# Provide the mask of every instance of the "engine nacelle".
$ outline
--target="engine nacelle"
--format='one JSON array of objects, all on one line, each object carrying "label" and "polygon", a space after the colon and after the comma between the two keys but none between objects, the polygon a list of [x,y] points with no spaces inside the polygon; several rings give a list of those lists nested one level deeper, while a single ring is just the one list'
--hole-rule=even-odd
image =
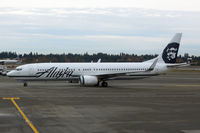
[{"label": "engine nacelle", "polygon": [[90,76],[86,75],[84,76],[80,76],[80,84],[86,86],[94,86],[98,84],[98,78],[95,76]]}]

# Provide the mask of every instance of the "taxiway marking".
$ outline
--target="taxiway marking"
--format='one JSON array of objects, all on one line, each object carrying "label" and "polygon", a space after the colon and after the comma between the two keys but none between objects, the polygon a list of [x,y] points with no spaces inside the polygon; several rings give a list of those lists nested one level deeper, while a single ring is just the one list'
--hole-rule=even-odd
[{"label": "taxiway marking", "polygon": [[168,84],[170,85],[165,85],[163,86],[168,86],[169,88],[169,86],[182,87],[200,87],[200,85],[191,85],[193,84],[189,85],[185,84],[186,85],[182,84],[176,84],[172,85],[174,84]]},{"label": "taxiway marking", "polygon": [[200,85],[175,85],[178,87],[200,87]]},{"label": "taxiway marking", "polygon": [[29,125],[33,131],[35,133],[39,133],[39,132],[31,122],[21,109],[18,105],[15,100],[19,100],[21,98],[17,97],[10,97],[12,98],[6,97],[1,98],[4,100],[11,100],[11,101],[20,113]]}]

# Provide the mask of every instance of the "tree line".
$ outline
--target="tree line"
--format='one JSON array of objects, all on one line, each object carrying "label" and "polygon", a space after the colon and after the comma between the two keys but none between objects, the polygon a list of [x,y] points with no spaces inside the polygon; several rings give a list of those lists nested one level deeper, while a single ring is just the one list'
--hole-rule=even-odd
[{"label": "tree line", "polygon": [[[93,61],[94,62],[98,61],[98,59],[101,59],[102,62],[140,62],[144,61],[149,60],[158,56],[157,54],[153,55],[147,54],[143,55],[131,54],[122,53],[118,54],[109,54],[103,53],[87,54],[89,53],[79,54],[66,53],[60,54],[51,54],[53,53],[47,54],[41,54],[35,53],[29,52],[31,53],[26,53],[22,55],[22,59],[23,63],[27,63],[52,62],[89,62]],[[200,56],[194,56],[184,55],[186,56],[179,55],[177,59],[177,63],[178,61],[179,63],[187,61],[187,58],[192,58],[192,61],[194,65],[200,65]],[[8,58],[10,59],[17,58],[18,54],[15,52],[1,52],[0,55],[0,59],[4,59]]]}]

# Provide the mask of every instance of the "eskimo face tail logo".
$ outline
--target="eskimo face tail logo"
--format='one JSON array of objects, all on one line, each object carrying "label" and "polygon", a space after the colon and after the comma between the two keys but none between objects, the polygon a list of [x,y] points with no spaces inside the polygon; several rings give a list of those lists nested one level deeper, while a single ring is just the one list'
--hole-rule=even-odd
[{"label": "eskimo face tail logo", "polygon": [[175,63],[176,61],[177,55],[179,48],[179,44],[177,43],[172,43],[168,44],[168,45],[164,50],[162,56],[163,59],[165,63]]}]

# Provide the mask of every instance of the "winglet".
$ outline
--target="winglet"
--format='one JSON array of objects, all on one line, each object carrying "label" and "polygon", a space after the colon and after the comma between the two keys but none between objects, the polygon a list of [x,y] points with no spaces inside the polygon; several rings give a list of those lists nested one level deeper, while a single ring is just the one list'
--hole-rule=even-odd
[{"label": "winglet", "polygon": [[154,69],[158,61],[158,58],[155,59],[155,60],[148,70],[149,71],[155,70]]},{"label": "winglet", "polygon": [[101,59],[102,58],[98,59],[97,63],[101,63]]}]

